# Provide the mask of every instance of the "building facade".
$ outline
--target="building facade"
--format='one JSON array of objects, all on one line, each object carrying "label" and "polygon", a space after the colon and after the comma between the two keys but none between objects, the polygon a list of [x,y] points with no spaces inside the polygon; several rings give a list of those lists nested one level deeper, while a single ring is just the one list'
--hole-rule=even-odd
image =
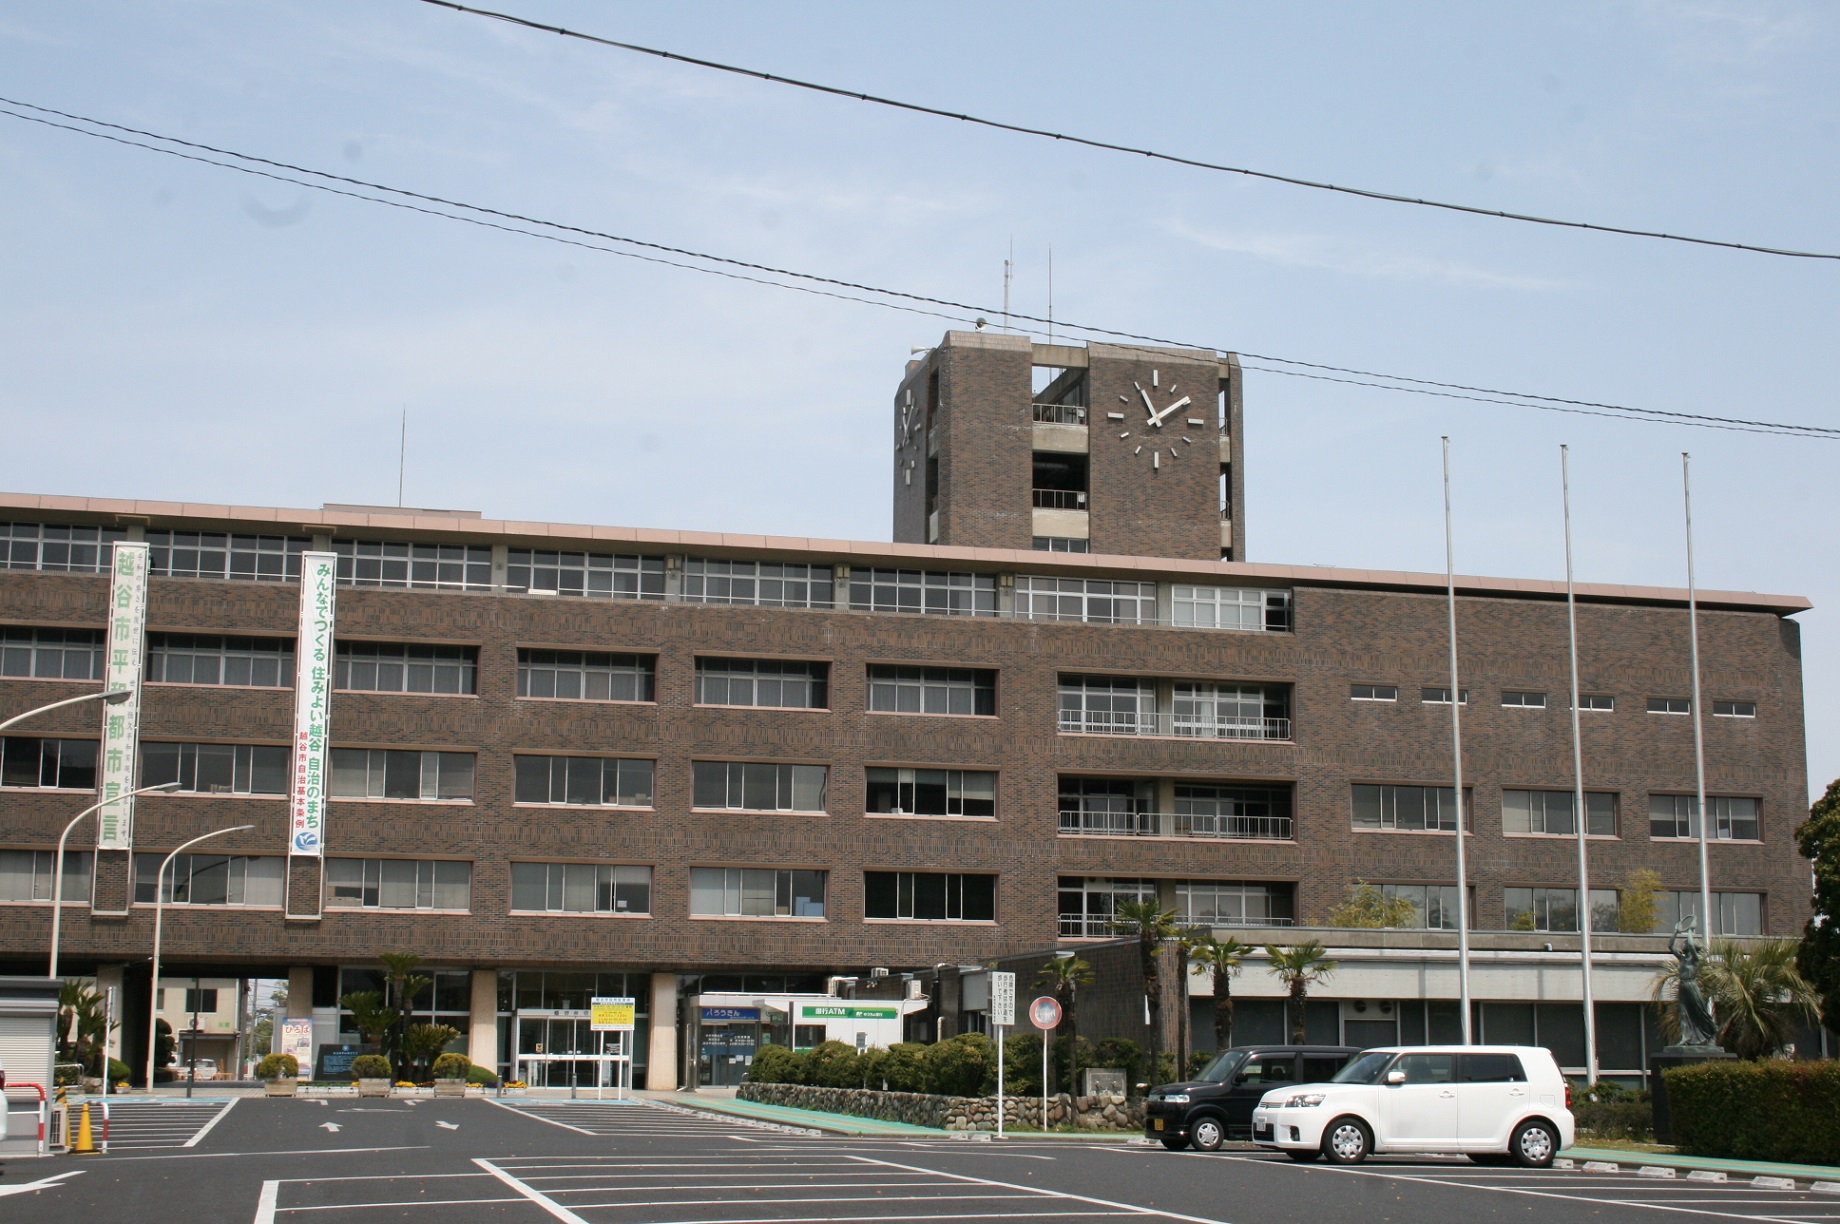
[{"label": "building facade", "polygon": [[[976,1011],[938,989],[939,969],[1116,938],[1108,918],[1121,901],[1155,897],[1189,924],[1282,943],[1331,924],[1359,883],[1411,904],[1409,930],[1311,932],[1346,950],[1348,972],[1323,995],[1351,1039],[1365,1018],[1445,1015],[1454,999],[1455,827],[1443,576],[1222,561],[1242,548],[1236,366],[1188,353],[1062,349],[957,332],[911,368],[896,397],[895,544],[504,522],[459,512],[333,507],[312,511],[0,494],[0,717],[96,688],[103,671],[113,543],[145,542],[151,562],[137,784],[179,783],[138,801],[132,856],[101,852],[81,825],[66,864],[63,969],[122,988],[126,1062],[141,1065],[157,862],[183,841],[216,828],[252,825],[178,859],[165,887],[163,978],[286,976],[289,1016],[312,1019],[318,1049],[357,1042],[338,998],[376,985],[378,952],[417,952],[432,980],[417,1017],[453,1025],[476,1063],[554,1080],[592,1050],[586,999],[608,994],[638,999],[638,1083],[717,1082],[754,1041],[798,1034],[803,996],[873,995],[944,1033]],[[1576,1007],[1576,873],[1563,585],[1537,580],[1459,579],[1471,917],[1494,1005]],[[1684,592],[1584,585],[1578,607],[1593,929],[1617,930],[1631,889],[1657,903],[1656,930],[1697,907],[1697,828]],[[1807,869],[1790,836],[1806,805],[1797,597],[1704,591],[1700,611],[1715,930],[1736,935],[1796,935],[1807,915]],[[99,711],[79,704],[9,730],[0,773],[0,971],[41,972],[50,937],[52,850],[65,823],[96,799]],[[301,555],[338,555],[325,857],[288,859]],[[1665,941],[1637,931],[1601,940],[1609,1003],[1643,999]],[[1062,480],[1080,439],[1038,433],[1087,433],[1086,506],[1038,505],[1035,479]],[[1098,416],[1116,411],[1178,458],[1150,462]],[[1056,403],[1091,413],[1084,423],[1036,416]]]}]

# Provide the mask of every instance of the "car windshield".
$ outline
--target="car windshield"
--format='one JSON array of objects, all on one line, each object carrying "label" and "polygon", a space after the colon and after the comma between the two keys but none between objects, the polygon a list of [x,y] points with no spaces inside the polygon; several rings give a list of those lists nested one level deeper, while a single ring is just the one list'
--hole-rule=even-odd
[{"label": "car windshield", "polygon": [[1229,1081],[1243,1062],[1246,1056],[1244,1051],[1230,1050],[1221,1052],[1196,1076],[1197,1080],[1205,1082],[1224,1083]]},{"label": "car windshield", "polygon": [[1377,1083],[1381,1075],[1394,1058],[1394,1054],[1382,1051],[1373,1051],[1358,1055],[1333,1077],[1331,1082],[1340,1083],[1369,1084]]}]

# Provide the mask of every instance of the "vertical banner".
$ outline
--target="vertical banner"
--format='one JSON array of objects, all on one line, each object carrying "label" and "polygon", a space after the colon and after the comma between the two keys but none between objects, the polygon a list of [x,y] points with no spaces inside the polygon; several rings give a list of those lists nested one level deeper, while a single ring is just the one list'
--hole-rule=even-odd
[{"label": "vertical banner", "polygon": [[114,545],[109,600],[109,619],[103,677],[105,691],[128,690],[128,698],[116,704],[104,704],[100,753],[100,797],[105,805],[98,812],[97,849],[126,851],[132,848],[134,795],[138,749],[138,738],[149,580],[149,547],[144,543],[119,542]]},{"label": "vertical banner", "polygon": [[296,641],[296,704],[293,740],[293,768],[290,798],[290,856],[322,856],[327,783],[326,767],[333,660],[336,554],[307,552],[302,555],[299,629]]}]

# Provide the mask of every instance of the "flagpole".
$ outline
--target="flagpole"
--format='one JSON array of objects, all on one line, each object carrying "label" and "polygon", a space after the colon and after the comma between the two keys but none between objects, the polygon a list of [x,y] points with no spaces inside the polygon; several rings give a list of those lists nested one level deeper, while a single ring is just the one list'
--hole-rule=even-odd
[{"label": "flagpole", "polygon": [[1696,783],[1696,808],[1698,827],[1698,861],[1700,877],[1700,927],[1703,940],[1709,941],[1714,933],[1714,917],[1711,905],[1708,858],[1709,814],[1707,809],[1701,700],[1701,676],[1697,624],[1697,607],[1691,510],[1690,453],[1682,452],[1683,492],[1685,515],[1691,678],[1690,710],[1693,724]]},{"label": "flagpole", "polygon": [[1584,1022],[1586,1085],[1594,1085],[1599,1077],[1592,977],[1592,919],[1588,867],[1588,812],[1582,769],[1581,704],[1571,522],[1569,503],[1569,448],[1561,444],[1561,456],[1571,697],[1571,723],[1574,784],[1574,808],[1578,863],[1578,902],[1582,1003]]},{"label": "flagpole", "polygon": [[1462,702],[1458,663],[1449,454],[1449,438],[1445,435],[1442,440],[1447,583],[1447,611],[1449,642],[1450,684],[1449,696],[1452,713],[1454,796],[1456,811],[1455,841],[1456,845],[1459,997],[1462,1045],[1472,1044],[1469,931],[1470,923],[1467,888],[1466,834],[1460,713]]}]

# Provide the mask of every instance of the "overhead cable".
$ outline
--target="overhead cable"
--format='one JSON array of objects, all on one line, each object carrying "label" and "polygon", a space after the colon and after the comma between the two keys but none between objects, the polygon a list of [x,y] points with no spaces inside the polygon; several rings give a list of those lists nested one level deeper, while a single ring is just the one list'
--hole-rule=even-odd
[{"label": "overhead cable", "polygon": [[1389,203],[1405,204],[1517,222],[1682,243],[1799,259],[1840,260],[1839,254],[1691,236],[1631,227],[1564,219],[1422,198],[1237,166],[979,116],[782,75],[591,34],[500,11],[479,8],[449,0],[421,0],[428,4],[469,15],[483,17],[546,33],[772,83],[1027,136],[1031,136],[1203,170],[1231,174]]},{"label": "overhead cable", "polygon": [[[364,180],[95,119],[0,96],[0,115],[210,166],[421,214],[691,271],[984,327],[995,311],[989,307],[834,278],[619,235]],[[1706,415],[1516,392],[1372,371],[1241,351],[1240,356],[1277,365],[1245,367],[1271,373],[1436,397],[1613,418],[1792,436],[1840,439],[1840,428]],[[1008,317],[1098,337],[1221,353],[1221,347],[1011,312]],[[601,242],[639,248],[633,251],[612,250]],[[684,263],[684,259],[698,260],[718,267]],[[8,106],[39,112],[27,115]]]}]

